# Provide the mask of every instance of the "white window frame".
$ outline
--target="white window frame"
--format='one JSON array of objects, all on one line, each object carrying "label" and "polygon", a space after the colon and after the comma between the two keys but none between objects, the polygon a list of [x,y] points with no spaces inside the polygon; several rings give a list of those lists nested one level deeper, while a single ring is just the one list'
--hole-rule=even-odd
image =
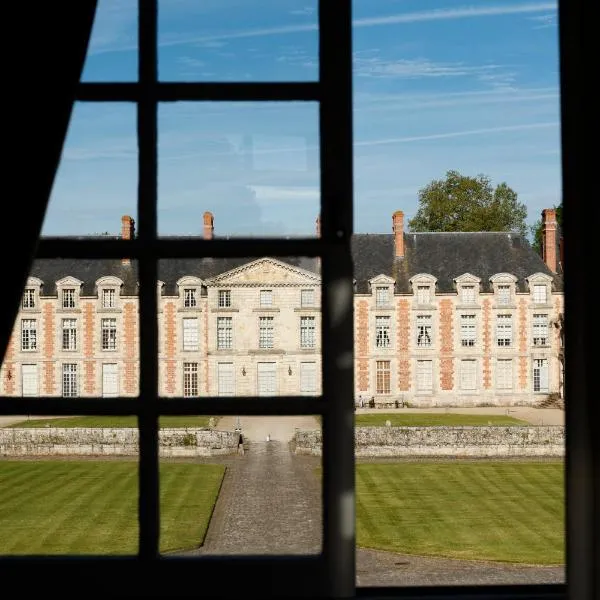
[{"label": "white window frame", "polygon": [[549,315],[546,313],[533,313],[532,318],[532,346],[540,346],[544,347],[549,345]]},{"label": "white window frame", "polygon": [[508,348],[513,346],[513,318],[511,314],[500,313],[496,315],[495,333],[496,345],[498,347],[504,347]]},{"label": "white window frame", "polygon": [[194,287],[183,287],[183,304],[184,308],[198,308],[198,289]]},{"label": "white window frame", "polygon": [[31,287],[27,287],[24,291],[22,299],[22,308],[26,310],[29,309],[33,309],[37,308],[37,290]]},{"label": "white window frame", "polygon": [[217,317],[217,350],[233,349],[233,317]]},{"label": "white window frame", "polygon": [[315,307],[315,289],[301,289],[301,307]]},{"label": "white window frame", "polygon": [[300,347],[306,349],[316,348],[316,318],[313,316],[300,316]]},{"label": "white window frame", "polygon": [[390,286],[375,286],[375,300],[376,307],[382,308],[383,307],[388,307],[390,304]]},{"label": "white window frame", "polygon": [[101,319],[101,347],[102,351],[117,351],[117,321],[116,317],[106,317]]},{"label": "white window frame", "polygon": [[460,314],[460,343],[461,347],[467,347],[471,348],[476,346],[477,332],[476,315],[470,313],[468,314]]},{"label": "white window frame", "polygon": [[532,292],[532,302],[535,304],[547,304],[548,300],[548,286],[545,284],[534,284]]},{"label": "white window frame", "polygon": [[218,290],[218,308],[231,308],[232,304],[231,303],[231,290]]},{"label": "white window frame", "polygon": [[25,318],[27,319],[21,319],[21,351],[26,352],[38,351],[37,321],[37,319]]},{"label": "white window frame", "polygon": [[[102,379],[102,396],[109,398],[114,397],[118,397],[119,395],[120,382],[119,381],[119,363],[103,363],[101,375]],[[105,380],[105,375],[109,367],[112,369],[114,366],[114,372],[116,376],[116,392],[108,393],[106,389]]]},{"label": "white window frame", "polygon": [[[35,397],[39,396],[39,372],[40,370],[38,364],[32,363],[25,363],[21,365],[21,389],[22,397]],[[32,366],[31,372],[35,373],[35,388],[34,393],[26,393],[25,386],[25,371]]]},{"label": "white window frame", "polygon": [[547,358],[534,358],[532,366],[533,375],[532,379],[533,393],[549,393],[549,362]]},{"label": "white window frame", "polygon": [[114,288],[103,288],[101,291],[101,297],[102,299],[101,304],[103,309],[113,309],[117,308],[117,290]]},{"label": "white window frame", "polygon": [[391,394],[391,360],[375,360],[376,382],[376,395],[387,395]]},{"label": "white window frame", "polygon": [[261,289],[259,292],[259,301],[260,307],[267,308],[271,308],[273,305],[273,290],[269,289]]},{"label": "white window frame", "polygon": [[184,317],[182,320],[182,351],[199,351],[199,321],[197,317]]},{"label": "white window frame", "polygon": [[426,314],[428,315],[417,315],[416,318],[416,340],[415,340],[417,348],[433,348],[433,322],[432,315]]},{"label": "white window frame", "polygon": [[198,362],[183,362],[183,397],[199,397],[199,366]]},{"label": "white window frame", "polygon": [[274,348],[274,318],[271,316],[259,316],[259,334],[258,345],[259,349],[270,349]]},{"label": "white window frame", "polygon": [[61,319],[61,349],[64,351],[77,351],[77,319],[70,317]]},{"label": "white window frame", "polygon": [[433,393],[433,360],[422,360],[420,359],[416,361],[416,391],[423,393]]},{"label": "white window frame", "polygon": [[375,315],[375,348],[391,348],[391,317],[387,315]]},{"label": "white window frame", "polygon": [[422,305],[430,305],[432,302],[432,286],[428,284],[417,284],[416,289],[416,294],[417,304]]},{"label": "white window frame", "polygon": [[67,310],[71,310],[77,308],[77,292],[76,288],[72,287],[65,287],[61,289],[61,308]]},{"label": "white window frame", "polygon": [[235,385],[236,381],[235,372],[235,366],[233,362],[219,362],[217,365],[217,396],[235,396]]},{"label": "white window frame", "polygon": [[476,292],[476,288],[475,284],[463,284],[460,289],[461,301],[462,304],[475,304],[477,296]]},{"label": "white window frame", "polygon": [[309,394],[313,395],[317,393],[317,363],[313,361],[309,362],[304,361],[300,363],[300,392],[303,394]]},{"label": "white window frame", "polygon": [[78,363],[62,363],[62,397],[79,397]]},{"label": "white window frame", "polygon": [[461,359],[460,364],[460,389],[463,391],[475,391],[477,388],[477,360],[469,358],[470,359]]},{"label": "white window frame", "polygon": [[496,296],[498,305],[506,306],[511,304],[512,296],[512,284],[501,283],[497,285]]},{"label": "white window frame", "polygon": [[496,375],[495,379],[497,391],[512,391],[514,388],[514,362],[512,358],[498,358],[496,361]]}]

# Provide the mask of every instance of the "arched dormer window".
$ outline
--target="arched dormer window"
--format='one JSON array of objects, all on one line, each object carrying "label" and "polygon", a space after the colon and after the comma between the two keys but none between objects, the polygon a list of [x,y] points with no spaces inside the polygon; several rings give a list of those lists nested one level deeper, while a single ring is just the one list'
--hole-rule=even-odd
[{"label": "arched dormer window", "polygon": [[489,278],[489,280],[493,289],[495,300],[497,306],[507,306],[514,305],[515,299],[517,277],[509,273],[498,273]]},{"label": "arched dormer window", "polygon": [[460,305],[476,305],[479,296],[481,279],[469,273],[466,273],[454,279],[454,281],[458,296],[458,301]]},{"label": "arched dormer window", "polygon": [[417,305],[422,306],[429,306],[434,304],[435,295],[435,291],[437,280],[434,276],[426,273],[421,273],[410,278],[409,283],[412,285],[413,293]]},{"label": "arched dormer window", "polygon": [[371,294],[375,296],[375,304],[376,308],[391,308],[393,297],[395,280],[383,274],[381,274],[369,280]]},{"label": "arched dormer window", "polygon": [[538,272],[527,277],[526,281],[528,285],[531,297],[531,303],[542,306],[550,305],[552,277],[544,273]]},{"label": "arched dormer window", "polygon": [[39,308],[40,295],[43,282],[39,278],[33,277],[29,277],[27,280],[22,299],[22,309],[27,311],[38,310]]},{"label": "arched dormer window", "polygon": [[116,310],[120,308],[120,293],[123,282],[121,279],[113,276],[106,276],[96,280],[96,286],[99,305],[99,309],[106,310]]},{"label": "arched dormer window", "polygon": [[179,289],[180,308],[188,310],[198,310],[200,307],[200,299],[203,282],[200,278],[192,276],[184,276],[177,281],[178,291]]},{"label": "arched dormer window", "polygon": [[68,276],[56,282],[59,302],[59,309],[66,311],[78,309],[81,289],[83,282],[72,276]]}]

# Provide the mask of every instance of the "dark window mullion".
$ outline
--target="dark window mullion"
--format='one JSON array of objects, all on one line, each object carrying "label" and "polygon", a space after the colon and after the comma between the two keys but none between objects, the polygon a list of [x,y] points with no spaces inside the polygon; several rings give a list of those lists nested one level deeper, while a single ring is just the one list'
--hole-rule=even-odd
[{"label": "dark window mullion", "polygon": [[157,277],[157,257],[150,244],[157,238],[157,99],[156,94],[157,72],[157,0],[138,0],[139,56],[139,98],[137,116],[138,154],[138,209],[139,243],[148,250],[138,258],[139,276],[140,325],[139,346],[140,353],[139,460],[139,556],[146,559],[156,558],[159,553],[160,508],[159,503],[158,444],[158,415],[157,410],[158,388],[158,364]]}]

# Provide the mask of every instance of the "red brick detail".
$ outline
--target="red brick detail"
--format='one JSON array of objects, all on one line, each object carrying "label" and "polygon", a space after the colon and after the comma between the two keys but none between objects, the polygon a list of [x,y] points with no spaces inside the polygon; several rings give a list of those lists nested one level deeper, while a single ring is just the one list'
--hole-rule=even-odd
[{"label": "red brick detail", "polygon": [[204,371],[205,393],[209,396],[209,368],[208,353],[209,341],[208,328],[209,324],[208,307],[206,306],[204,313],[204,346],[203,353],[204,367]]},{"label": "red brick detail", "polygon": [[91,396],[95,395],[95,366],[96,366],[94,361],[84,360],[84,393]]},{"label": "red brick detail", "polygon": [[369,392],[369,325],[368,321],[369,311],[369,304],[367,300],[359,300],[357,314],[357,348],[358,366],[357,370],[358,388],[359,392]]},{"label": "red brick detail", "polygon": [[398,359],[398,391],[410,391],[410,360],[408,359],[409,353],[410,331],[410,310],[409,301],[405,299],[399,299],[397,307],[397,337]]},{"label": "red brick detail", "polygon": [[56,335],[55,318],[55,308],[53,302],[49,302],[44,305],[42,314],[43,326],[43,336],[44,376],[43,386],[45,395],[53,395],[56,389],[55,376],[55,339]]},{"label": "red brick detail", "polygon": [[491,368],[491,345],[492,341],[491,322],[491,302],[489,299],[485,299],[482,304],[483,306],[482,332],[483,346],[483,385],[484,389],[490,389],[492,385]]},{"label": "red brick detail", "polygon": [[519,388],[525,391],[527,384],[527,374],[528,370],[527,365],[527,327],[527,310],[525,301],[522,297],[519,302],[518,317],[518,339],[520,356],[519,357]]},{"label": "red brick detail", "polygon": [[443,390],[452,390],[454,386],[454,372],[453,349],[454,332],[453,313],[453,305],[451,299],[445,299],[440,301],[440,342],[441,346],[440,359],[440,388]]},{"label": "red brick detail", "polygon": [[176,319],[176,306],[174,302],[166,302],[163,309],[164,321],[164,328],[165,334],[164,338],[165,348],[165,368],[166,372],[165,387],[165,391],[169,394],[175,394],[176,388],[176,360],[175,360],[177,340]]},{"label": "red brick detail", "polygon": [[[86,302],[83,309],[83,354],[85,359],[93,359],[94,355],[95,319],[94,302]],[[95,362],[92,360],[84,360],[84,393],[90,395],[95,395],[95,385],[96,381],[95,374]]]},{"label": "red brick detail", "polygon": [[139,357],[138,342],[138,315],[136,303],[130,301],[123,304],[123,338],[124,390],[125,394],[135,395],[139,393],[139,386],[137,368]]},{"label": "red brick detail", "polygon": [[3,364],[4,370],[4,381],[5,393],[10,396],[15,394],[16,384],[18,373],[16,372],[14,360],[15,348],[14,349],[15,341],[15,334],[14,330],[9,339],[9,342],[6,351]]}]

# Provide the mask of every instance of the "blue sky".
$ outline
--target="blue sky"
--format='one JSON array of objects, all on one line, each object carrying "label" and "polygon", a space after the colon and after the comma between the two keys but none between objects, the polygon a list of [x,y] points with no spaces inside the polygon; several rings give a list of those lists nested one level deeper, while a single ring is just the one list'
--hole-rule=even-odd
[{"label": "blue sky", "polygon": [[[561,201],[558,54],[556,2],[411,0],[354,0],[354,54],[355,230],[359,232],[391,232],[391,213],[401,208],[410,219],[418,208],[418,190],[453,168],[467,175],[487,174],[495,184],[505,181],[528,207],[528,223],[536,222],[542,210]],[[159,107],[159,234],[201,234],[203,211],[213,211],[217,235],[312,235],[319,204],[318,106],[311,103],[177,103]],[[317,0],[163,0],[159,2],[159,76],[163,81],[315,80],[318,73]],[[134,105],[85,103],[76,105],[43,230],[46,235],[119,232],[121,214],[136,214],[137,160]],[[100,0],[83,77],[85,81],[134,81],[137,75],[137,0]]]}]

